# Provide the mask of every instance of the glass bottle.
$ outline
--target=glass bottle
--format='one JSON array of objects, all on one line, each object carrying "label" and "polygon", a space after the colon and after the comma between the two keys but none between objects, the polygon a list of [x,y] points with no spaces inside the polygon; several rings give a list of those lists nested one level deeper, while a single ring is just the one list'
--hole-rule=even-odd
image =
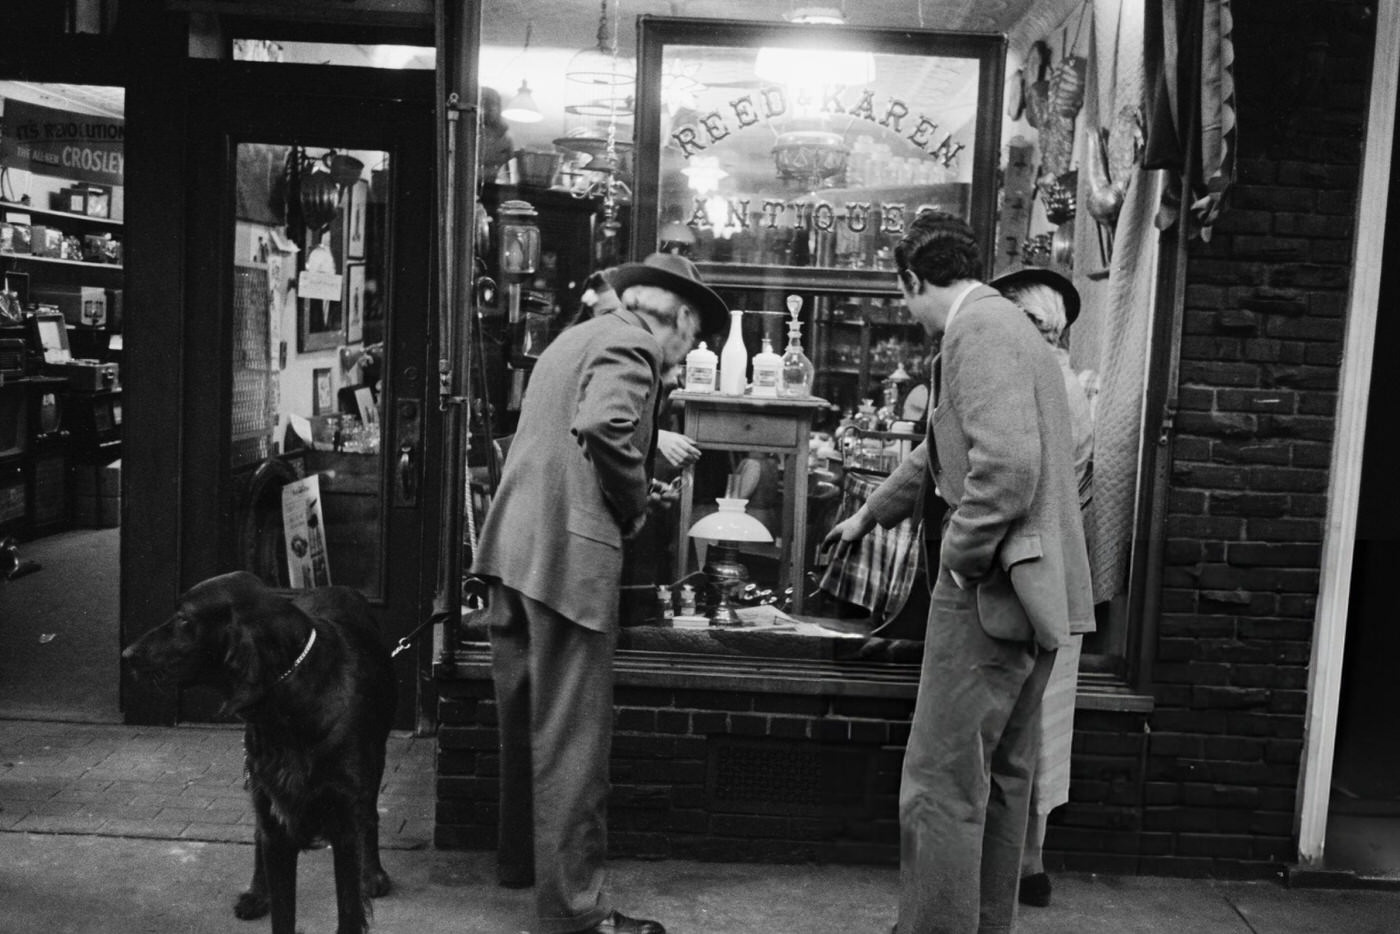
[{"label": "glass bottle", "polygon": [[657,591],[657,625],[664,627],[672,626],[675,616],[670,588],[666,585],[659,585]]},{"label": "glass bottle", "polygon": [[719,380],[721,393],[731,395],[743,395],[746,385],[748,357],[742,334],[742,309],[732,309],[730,313],[731,319],[729,333],[721,351]]},{"label": "glass bottle", "polygon": [[799,296],[791,295],[787,299],[787,306],[791,317],[788,330],[788,343],[782,358],[782,373],[779,394],[788,397],[805,397],[811,395],[815,370],[814,365],[803,351],[801,339],[801,323],[799,317],[802,301]]}]

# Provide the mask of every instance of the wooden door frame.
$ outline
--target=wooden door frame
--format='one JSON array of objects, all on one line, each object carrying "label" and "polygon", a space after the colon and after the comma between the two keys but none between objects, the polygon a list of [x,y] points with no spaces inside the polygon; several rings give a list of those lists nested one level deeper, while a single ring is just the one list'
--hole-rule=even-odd
[{"label": "wooden door frame", "polygon": [[1296,800],[1295,831],[1298,843],[1297,864],[1306,870],[1325,866],[1325,846],[1339,710],[1368,410],[1382,274],[1385,256],[1389,185],[1393,171],[1397,105],[1400,100],[1400,4],[1379,5],[1354,244],[1350,293],[1345,316],[1346,324],[1327,497],[1328,506],[1310,660],[1304,740]]},{"label": "wooden door frame", "polygon": [[[415,249],[414,274],[432,281],[432,73],[184,60],[163,76],[163,88],[153,82],[130,88],[128,242],[127,412],[124,446],[128,474],[121,625],[124,644],[167,617],[181,591],[204,577],[227,570],[207,532],[220,521],[221,470],[202,470],[188,459],[204,431],[218,431],[225,388],[200,395],[200,380],[225,362],[227,283],[232,230],[210,233],[204,226],[232,216],[232,186],[226,184],[227,134],[199,115],[204,108],[224,130],[253,120],[251,109],[284,103],[284,111],[258,120],[281,127],[308,117],[295,107],[313,98],[334,115],[317,121],[320,129],[337,120],[336,137],[346,146],[385,136],[377,120],[393,115],[394,124],[421,126],[428,170],[398,196],[418,206],[402,205],[392,219],[392,238],[405,253],[393,260],[397,269]],[[419,507],[411,510],[386,509],[387,553],[423,555],[410,579],[385,580],[387,601],[411,601],[415,615],[426,615],[432,602],[437,539],[426,518],[439,511],[435,467],[442,462],[440,427],[429,404],[436,364],[431,287],[423,287],[422,339],[413,360],[393,360],[396,403],[401,389],[416,394],[424,439]],[[173,723],[179,713],[177,697],[134,684],[123,673],[122,696],[125,719],[133,723]],[[400,727],[413,724],[425,655],[400,658]],[[397,639],[411,624],[404,618],[388,622],[388,637]],[[347,117],[352,111],[365,129],[359,133]],[[194,309],[219,309],[202,321]]]}]

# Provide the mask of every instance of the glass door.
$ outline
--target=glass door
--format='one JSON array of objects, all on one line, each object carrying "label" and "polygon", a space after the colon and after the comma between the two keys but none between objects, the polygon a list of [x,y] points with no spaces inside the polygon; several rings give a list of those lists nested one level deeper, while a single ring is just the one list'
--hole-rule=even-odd
[{"label": "glass door", "polygon": [[[353,586],[370,599],[389,643],[411,632],[431,611],[437,554],[439,436],[433,315],[432,74],[329,67],[223,63],[204,69],[189,144],[191,176],[184,356],[181,577],[183,586],[224,571],[245,570],[287,590],[330,584]],[[399,727],[414,723],[419,666],[428,664],[427,648],[399,656]],[[189,690],[180,698],[179,720],[217,717],[217,700]]]}]

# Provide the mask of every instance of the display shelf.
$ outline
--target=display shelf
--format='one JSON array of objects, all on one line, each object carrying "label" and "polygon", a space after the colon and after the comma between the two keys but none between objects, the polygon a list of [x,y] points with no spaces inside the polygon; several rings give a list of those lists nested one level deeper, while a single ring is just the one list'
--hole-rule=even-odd
[{"label": "display shelf", "polygon": [[837,293],[855,293],[883,297],[899,297],[893,270],[836,268],[832,267],[762,265],[756,264],[732,264],[697,261],[696,265],[704,281],[713,287],[755,290],[779,288],[791,291],[803,291]]},{"label": "display shelf", "polygon": [[76,221],[117,228],[123,227],[123,221],[105,217],[100,217],[42,208],[26,204],[8,201],[0,201],[0,209],[10,209],[44,217]]},{"label": "display shelf", "polygon": [[905,321],[887,321],[841,318],[830,318],[820,324],[857,329],[872,327],[895,328],[906,329],[923,327],[916,321],[911,320]]},{"label": "display shelf", "polygon": [[122,271],[123,267],[121,264],[106,263],[64,259],[56,257],[38,256],[31,254],[8,252],[0,253],[0,259],[11,259],[32,262],[54,264],[69,266]]}]

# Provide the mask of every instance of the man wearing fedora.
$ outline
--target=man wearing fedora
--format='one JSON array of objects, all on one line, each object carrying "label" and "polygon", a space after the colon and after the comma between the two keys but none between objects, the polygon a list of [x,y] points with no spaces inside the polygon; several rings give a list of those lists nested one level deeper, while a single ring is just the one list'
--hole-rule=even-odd
[{"label": "man wearing fedora", "polygon": [[670,505],[652,478],[662,374],[683,361],[699,333],[722,332],[729,316],[721,298],[701,282],[694,264],[681,256],[660,253],[618,267],[609,275],[621,306],[567,329],[549,345],[535,364],[497,492],[482,530],[472,570],[491,582],[489,617],[501,747],[501,794],[498,872],[502,885],[535,885],[536,934],[665,934],[661,923],[627,917],[614,910],[605,888],[606,808],[613,713],[613,653],[617,637],[623,545],[640,531],[650,512]]},{"label": "man wearing fedora", "polygon": [[1068,640],[1070,625],[1091,621],[1093,607],[1070,440],[1070,417],[1063,378],[1053,352],[1021,309],[981,282],[982,254],[970,226],[958,216],[929,210],[915,218],[895,251],[899,286],[913,317],[943,343],[932,380],[928,435],[855,514],[833,528],[823,547],[859,539],[878,523],[886,528],[915,513],[935,523],[938,500],[945,504],[938,558],[928,562],[933,584],[919,688],[902,770],[900,797],[901,868],[897,934],[1008,934],[1014,925],[1021,853],[1026,829],[1041,698],[1057,649]]}]

